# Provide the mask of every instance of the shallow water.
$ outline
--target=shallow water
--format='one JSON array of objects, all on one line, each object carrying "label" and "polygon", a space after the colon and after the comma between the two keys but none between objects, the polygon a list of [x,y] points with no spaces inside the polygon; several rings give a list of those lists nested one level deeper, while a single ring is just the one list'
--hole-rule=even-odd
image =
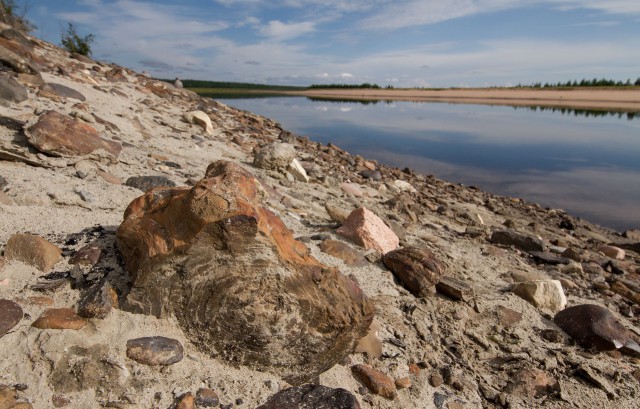
[{"label": "shallow water", "polygon": [[272,118],[288,130],[324,144],[331,142],[351,153],[401,168],[407,167],[452,182],[476,186],[493,193],[522,198],[548,207],[565,209],[572,214],[617,230],[640,227],[640,118],[628,119],[627,114],[585,116],[583,112],[557,112],[499,106],[404,102],[388,102],[370,103],[315,101],[302,97],[274,97],[257,99],[219,99],[225,104]]}]

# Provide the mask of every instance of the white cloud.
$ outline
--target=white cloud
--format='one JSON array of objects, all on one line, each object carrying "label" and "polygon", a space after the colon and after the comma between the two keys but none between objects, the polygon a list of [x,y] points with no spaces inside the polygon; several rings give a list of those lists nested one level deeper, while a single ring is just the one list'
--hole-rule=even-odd
[{"label": "white cloud", "polygon": [[315,23],[311,22],[286,23],[276,20],[272,20],[260,29],[260,34],[267,37],[277,40],[284,40],[294,38],[315,31]]},{"label": "white cloud", "polygon": [[345,72],[340,74],[340,78],[347,79],[353,78],[354,77],[351,73]]}]

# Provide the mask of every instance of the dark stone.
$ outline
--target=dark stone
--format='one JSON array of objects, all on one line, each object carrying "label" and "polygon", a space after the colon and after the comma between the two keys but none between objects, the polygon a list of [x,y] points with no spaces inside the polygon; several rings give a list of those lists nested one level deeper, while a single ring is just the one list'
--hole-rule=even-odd
[{"label": "dark stone", "polygon": [[[10,103],[19,103],[24,101],[28,99],[28,94],[26,88],[19,83],[13,78],[0,75],[0,100],[7,101]],[[2,103],[8,105],[8,103],[4,102]]]},{"label": "dark stone", "polygon": [[82,101],[84,101],[87,99],[82,94],[75,90],[69,87],[60,84],[54,83],[48,83],[41,89],[49,90],[53,92],[57,95],[66,98],[70,98]]},{"label": "dark stone", "polygon": [[510,230],[501,230],[493,232],[489,241],[494,244],[497,244],[509,246],[513,246],[521,250],[529,252],[541,252],[545,251],[545,246],[542,240],[538,238],[530,236]]},{"label": "dark stone", "polygon": [[183,359],[183,348],[179,341],[161,336],[155,336],[153,337],[146,337],[129,340],[126,345],[126,356],[142,364],[153,366],[158,365],[169,365],[177,363]]},{"label": "dark stone", "polygon": [[554,322],[570,336],[580,345],[585,348],[599,351],[614,350],[626,347],[626,349],[638,349],[638,345],[631,337],[629,332],[614,316],[608,309],[597,305],[589,304],[583,304],[561,310],[554,318]]},{"label": "dark stone", "polygon": [[431,251],[425,248],[409,247],[386,253],[383,257],[383,263],[396,275],[403,286],[416,296],[424,296],[428,295],[432,288],[440,279],[444,272],[444,268]]},{"label": "dark stone", "polygon": [[4,177],[0,176],[0,190],[4,189],[8,184],[7,180]]},{"label": "dark stone", "polygon": [[569,264],[573,261],[566,257],[561,257],[550,252],[545,251],[543,252],[537,251],[533,251],[529,253],[537,262],[545,264],[554,265],[565,264]]},{"label": "dark stone", "polygon": [[473,291],[471,287],[465,283],[460,280],[445,276],[440,279],[436,284],[436,291],[449,297],[456,300],[469,301],[473,298]]},{"label": "dark stone", "polygon": [[97,318],[101,319],[106,317],[117,303],[117,295],[115,291],[107,281],[105,283],[96,285],[95,287],[90,289],[84,297],[80,301],[78,307],[78,315],[87,318]]},{"label": "dark stone", "polygon": [[380,172],[376,170],[366,170],[359,173],[364,179],[370,179],[375,181],[379,181],[382,180],[382,176]]},{"label": "dark stone", "polygon": [[18,304],[13,301],[5,299],[0,299],[0,338],[2,337],[18,324],[23,317],[23,313],[22,309],[19,304]]},{"label": "dark stone", "polygon": [[99,261],[102,254],[102,248],[97,244],[90,244],[78,250],[74,255],[69,261],[69,264],[76,265],[85,265],[92,266],[96,265]]},{"label": "dark stone", "polygon": [[174,187],[177,185],[172,181],[164,176],[135,176],[127,179],[124,185],[138,189],[144,192],[154,188],[161,187]]},{"label": "dark stone", "polygon": [[31,74],[38,74],[37,70],[29,61],[10,50],[0,45],[0,66],[4,66],[8,67],[13,71],[18,73]]},{"label": "dark stone", "polygon": [[319,385],[308,384],[300,386],[293,387],[279,392],[271,397],[263,404],[255,409],[355,409],[360,409],[360,406],[355,396],[346,390],[341,388],[334,389]]},{"label": "dark stone", "polygon": [[216,392],[210,389],[206,388],[202,388],[197,391],[196,395],[195,402],[198,406],[207,407],[214,407],[218,406],[220,402],[218,396]]}]

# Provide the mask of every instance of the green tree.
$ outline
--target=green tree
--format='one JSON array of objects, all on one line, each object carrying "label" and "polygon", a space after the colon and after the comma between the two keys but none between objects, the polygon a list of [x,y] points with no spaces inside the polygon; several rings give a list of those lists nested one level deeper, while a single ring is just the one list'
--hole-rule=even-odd
[{"label": "green tree", "polygon": [[77,32],[75,27],[72,23],[68,23],[68,27],[66,33],[62,33],[61,43],[64,48],[71,53],[76,53],[87,56],[90,56],[92,52],[91,49],[91,44],[95,39],[95,35],[91,34],[81,37]]}]

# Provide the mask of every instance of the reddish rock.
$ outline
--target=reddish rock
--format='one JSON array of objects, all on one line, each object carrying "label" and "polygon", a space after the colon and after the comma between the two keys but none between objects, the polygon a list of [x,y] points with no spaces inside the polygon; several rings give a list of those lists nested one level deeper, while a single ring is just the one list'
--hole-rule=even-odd
[{"label": "reddish rock", "polygon": [[420,297],[425,296],[432,292],[433,287],[440,279],[444,273],[444,266],[436,259],[434,254],[426,248],[408,247],[390,252],[384,255],[383,262],[396,276],[405,288],[406,288],[413,294]]},{"label": "reddish rock", "polygon": [[473,298],[474,294],[473,289],[469,285],[462,281],[451,277],[442,276],[436,284],[436,291],[449,297],[455,300],[460,300],[465,302],[469,301]]},{"label": "reddish rock", "polygon": [[104,172],[99,170],[95,173],[99,176],[104,180],[109,183],[118,185],[122,184],[122,181],[117,177],[107,172]]},{"label": "reddish rock", "polygon": [[509,327],[518,324],[522,319],[522,314],[509,308],[502,306],[497,306],[497,313],[500,324],[505,327]]},{"label": "reddish rock", "polygon": [[5,385],[0,385],[0,408],[5,409],[9,409],[13,407],[17,402],[17,392],[16,390]]},{"label": "reddish rock", "polygon": [[601,351],[621,349],[623,352],[630,350],[640,353],[640,349],[629,332],[613,315],[607,308],[591,304],[584,304],[567,308],[555,315],[554,322],[578,343],[585,348]]},{"label": "reddish rock", "polygon": [[192,393],[188,392],[177,399],[177,403],[175,407],[177,409],[196,409],[196,406],[194,397]]},{"label": "reddish rock", "polygon": [[71,400],[63,396],[59,395],[53,395],[52,398],[52,403],[54,407],[59,408],[65,407],[69,405],[71,402]]},{"label": "reddish rock", "polygon": [[10,300],[4,299],[0,299],[0,338],[2,337],[17,325],[23,317],[23,312],[21,307],[16,303]]},{"label": "reddish rock", "polygon": [[362,197],[365,195],[364,194],[359,184],[353,183],[342,183],[340,186],[341,190],[346,193],[352,195],[356,197]]},{"label": "reddish rock", "polygon": [[45,111],[34,124],[25,129],[29,143],[42,152],[54,156],[66,156],[75,157],[93,154],[106,157],[115,161],[123,148],[119,143],[101,138],[97,130],[85,123],[54,111]]},{"label": "reddish rock", "polygon": [[396,387],[393,378],[367,365],[359,364],[352,367],[352,371],[365,385],[370,390],[375,394],[379,395],[388,399],[394,399],[397,395]]},{"label": "reddish rock", "polygon": [[37,320],[32,323],[32,327],[43,329],[70,329],[77,330],[83,328],[87,323],[87,321],[76,314],[74,310],[67,308],[51,308],[44,311],[42,315]]},{"label": "reddish rock", "polygon": [[404,389],[408,388],[412,386],[412,383],[409,377],[403,377],[395,380],[395,384],[397,389]]},{"label": "reddish rock", "polygon": [[162,317],[173,314],[191,340],[205,352],[217,351],[223,359],[276,373],[293,385],[308,381],[330,368],[352,352],[358,340],[365,335],[373,317],[374,307],[352,280],[314,259],[305,245],[297,241],[279,218],[260,205],[258,182],[251,174],[236,164],[220,161],[210,165],[204,178],[193,187],[157,188],[134,200],[126,210],[124,220],[117,232],[117,242],[131,276],[132,286],[123,308]]},{"label": "reddish rock", "polygon": [[202,388],[197,391],[196,395],[196,399],[195,401],[198,406],[205,407],[216,407],[220,404],[219,398],[216,392],[210,389],[206,388]]},{"label": "reddish rock", "polygon": [[4,250],[5,257],[9,260],[16,260],[35,267],[44,272],[48,272],[61,258],[61,250],[56,246],[44,239],[38,236],[29,234],[14,234],[8,241]]},{"label": "reddish rock", "polygon": [[325,253],[340,259],[348,266],[356,266],[360,267],[368,264],[363,255],[359,252],[343,242],[335,240],[324,240],[320,245],[320,249]]},{"label": "reddish rock", "polygon": [[507,393],[524,398],[538,398],[555,392],[561,390],[558,382],[554,377],[539,369],[523,369],[515,374],[504,390]]},{"label": "reddish rock", "polygon": [[397,248],[399,244],[399,240],[395,233],[376,215],[368,209],[361,207],[351,212],[349,216],[342,226],[336,230],[337,233],[348,238],[357,244],[368,249],[373,249],[384,254]]},{"label": "reddish rock", "polygon": [[142,364],[153,366],[160,365],[169,365],[177,363],[183,359],[183,348],[179,341],[170,338],[158,336],[146,337],[129,340],[126,345],[126,356]]},{"label": "reddish rock", "polygon": [[263,404],[255,409],[355,409],[361,408],[356,397],[345,389],[339,388],[334,389],[319,385],[307,384],[302,386],[292,387],[279,392],[272,396]]}]

